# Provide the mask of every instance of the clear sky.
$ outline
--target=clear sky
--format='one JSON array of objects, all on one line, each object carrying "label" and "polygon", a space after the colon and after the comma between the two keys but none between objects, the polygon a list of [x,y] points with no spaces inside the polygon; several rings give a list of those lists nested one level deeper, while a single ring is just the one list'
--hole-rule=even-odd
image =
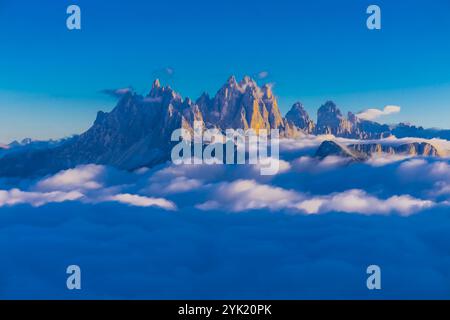
[{"label": "clear sky", "polygon": [[[201,0],[147,0],[57,0],[0,0],[0,143],[26,137],[42,139],[62,137],[83,131],[91,125],[98,110],[110,110],[116,101],[103,94],[102,90],[131,86],[141,93],[149,91],[153,78],[158,77],[181,93],[194,99],[204,91],[214,94],[232,73],[239,77],[247,74],[256,77],[263,71],[268,76],[257,81],[273,83],[284,114],[295,100],[301,100],[313,117],[321,103],[329,99],[335,100],[344,111],[357,111],[367,108],[381,108],[389,103],[403,107],[401,113],[379,120],[386,122],[406,121],[430,127],[450,127],[450,2],[446,0],[343,0],[339,1],[261,0]],[[371,4],[380,5],[382,12],[382,30],[370,32],[366,27],[366,7]],[[66,7],[71,4],[80,5],[82,14],[82,31],[69,31],[66,27]]]}]

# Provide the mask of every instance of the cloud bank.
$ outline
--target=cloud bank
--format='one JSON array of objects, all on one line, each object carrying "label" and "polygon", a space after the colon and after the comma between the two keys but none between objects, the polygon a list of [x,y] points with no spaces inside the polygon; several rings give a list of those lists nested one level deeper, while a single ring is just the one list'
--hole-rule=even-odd
[{"label": "cloud bank", "polygon": [[[363,299],[446,298],[450,293],[449,257],[450,233],[450,160],[445,158],[399,157],[386,155],[376,156],[363,163],[352,163],[340,157],[330,157],[320,160],[313,157],[316,148],[326,137],[308,136],[301,140],[282,141],[280,148],[282,170],[275,176],[261,176],[258,166],[244,165],[172,165],[168,163],[152,168],[143,168],[134,172],[122,172],[102,165],[85,165],[32,181],[0,180],[0,254],[3,259],[0,268],[0,298],[63,298],[182,299]],[[65,268],[73,263],[79,265],[83,273],[83,290],[73,293],[65,289]],[[382,290],[378,292],[369,291],[365,286],[367,265],[376,264],[382,268]],[[401,139],[391,139],[385,143],[404,143]],[[340,139],[341,143],[355,143],[351,140]]]},{"label": "cloud bank", "polygon": [[[324,137],[308,137],[301,140],[283,142],[281,149],[280,170],[276,176],[261,176],[258,165],[174,165],[169,163],[152,169],[142,169],[135,172],[123,172],[101,165],[84,165],[21,185],[1,188],[0,207],[27,204],[38,207],[52,202],[79,201],[86,203],[117,202],[131,206],[146,207],[154,206],[171,211],[193,208],[205,211],[217,210],[236,213],[262,209],[299,214],[321,214],[332,212],[384,215],[388,214],[409,215],[446,203],[450,180],[450,166],[447,159],[427,158],[382,154],[374,156],[364,163],[356,164],[345,158],[332,156],[320,160],[310,155]],[[399,143],[395,140],[388,143]]]}]

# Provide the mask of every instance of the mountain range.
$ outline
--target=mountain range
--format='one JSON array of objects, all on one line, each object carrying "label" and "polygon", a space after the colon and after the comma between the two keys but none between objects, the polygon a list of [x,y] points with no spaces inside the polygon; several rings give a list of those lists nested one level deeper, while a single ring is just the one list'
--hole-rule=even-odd
[{"label": "mountain range", "polygon": [[[183,98],[169,86],[161,86],[159,80],[155,80],[150,91],[144,96],[128,90],[123,93],[114,109],[110,112],[99,112],[92,127],[82,134],[43,148],[22,148],[21,152],[7,153],[0,157],[0,177],[42,175],[88,163],[109,165],[126,170],[132,170],[145,166],[152,166],[168,160],[173,143],[169,140],[174,129],[183,128],[192,132],[194,121],[200,121],[204,128],[232,129],[279,129],[281,137],[296,138],[309,134],[331,134],[338,137],[361,139],[378,139],[391,136],[432,137],[450,138],[450,131],[437,130],[418,128],[404,124],[391,126],[358,118],[355,114],[349,112],[346,118],[333,101],[328,101],[319,108],[316,123],[310,118],[300,101],[294,104],[284,118],[281,113],[275,96],[270,85],[258,86],[254,80],[247,76],[238,82],[232,75],[212,98],[205,92],[195,102],[188,98]],[[416,150],[431,150],[429,147]]]},{"label": "mountain range", "polygon": [[19,141],[15,140],[7,145],[0,145],[0,158],[7,154],[20,153],[25,151],[36,150],[47,149],[55,147],[64,143],[71,138],[67,138],[58,140],[34,140],[30,138],[26,138]]},{"label": "mountain range", "polygon": [[436,147],[426,142],[414,142],[397,145],[393,145],[377,143],[365,143],[344,145],[335,141],[327,140],[322,142],[315,154],[316,157],[323,159],[329,156],[337,156],[347,158],[356,161],[364,161],[373,155],[389,154],[390,155],[421,156],[428,156],[439,157],[443,156]]}]

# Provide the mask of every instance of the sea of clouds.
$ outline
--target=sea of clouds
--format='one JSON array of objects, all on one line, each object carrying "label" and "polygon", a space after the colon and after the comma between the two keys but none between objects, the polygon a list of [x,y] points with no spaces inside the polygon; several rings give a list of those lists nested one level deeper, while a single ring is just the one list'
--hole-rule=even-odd
[{"label": "sea of clouds", "polygon": [[[375,157],[364,163],[351,163],[345,158],[331,157],[319,160],[312,156],[324,137],[310,137],[299,140],[282,140],[278,175],[261,177],[258,165],[175,165],[168,163],[150,169],[144,168],[134,172],[124,172],[102,165],[85,165],[38,179],[17,181],[0,179],[0,297],[7,298],[314,298],[441,298],[450,295],[450,162],[448,158],[428,158],[386,155]],[[79,293],[65,290],[65,266],[79,264],[83,272],[83,288]],[[366,266],[377,263],[382,269],[382,290],[374,293],[366,288]],[[435,140],[434,144],[447,151],[448,142]],[[407,140],[391,139],[385,143],[401,143]]]}]

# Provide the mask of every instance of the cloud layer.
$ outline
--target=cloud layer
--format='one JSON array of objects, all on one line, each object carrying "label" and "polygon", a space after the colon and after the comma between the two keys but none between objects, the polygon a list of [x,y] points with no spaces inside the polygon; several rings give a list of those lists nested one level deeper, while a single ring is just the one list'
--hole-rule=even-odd
[{"label": "cloud layer", "polygon": [[[330,157],[320,160],[313,157],[316,148],[326,137],[308,136],[301,140],[285,140],[280,147],[282,170],[275,176],[261,176],[259,167],[250,165],[178,165],[165,164],[154,168],[143,168],[134,172],[123,172],[100,165],[84,165],[33,181],[0,180],[0,253],[3,262],[0,268],[0,298],[33,298],[218,299],[282,299],[319,298],[334,299],[355,298],[362,299],[393,298],[445,298],[450,294],[450,251],[450,164],[448,158],[420,158],[383,155],[374,157],[364,163],[352,163],[340,157]],[[65,290],[65,267],[74,264],[80,265],[83,276],[83,290],[76,292]],[[365,286],[367,265],[376,264],[382,268],[382,292],[369,291]],[[404,143],[399,139],[391,139],[385,143]],[[351,140],[340,139],[341,143],[355,143]]]},{"label": "cloud layer", "polygon": [[[333,156],[320,160],[310,155],[325,137],[306,137],[301,140],[283,141],[280,149],[282,159],[278,160],[280,169],[276,176],[261,176],[258,165],[178,165],[167,164],[151,169],[142,169],[135,172],[122,172],[100,165],[84,165],[18,186],[14,185],[9,188],[0,188],[0,207],[27,204],[38,207],[52,202],[79,201],[86,203],[117,202],[133,206],[147,207],[152,206],[171,211],[195,208],[203,211],[220,210],[226,212],[242,212],[264,209],[295,214],[319,214],[331,212],[370,214],[387,214],[410,215],[435,206],[447,203],[450,177],[450,166],[447,159],[422,158],[394,155],[375,155],[365,163],[355,164],[344,158]],[[391,139],[385,143],[402,143]]]}]

